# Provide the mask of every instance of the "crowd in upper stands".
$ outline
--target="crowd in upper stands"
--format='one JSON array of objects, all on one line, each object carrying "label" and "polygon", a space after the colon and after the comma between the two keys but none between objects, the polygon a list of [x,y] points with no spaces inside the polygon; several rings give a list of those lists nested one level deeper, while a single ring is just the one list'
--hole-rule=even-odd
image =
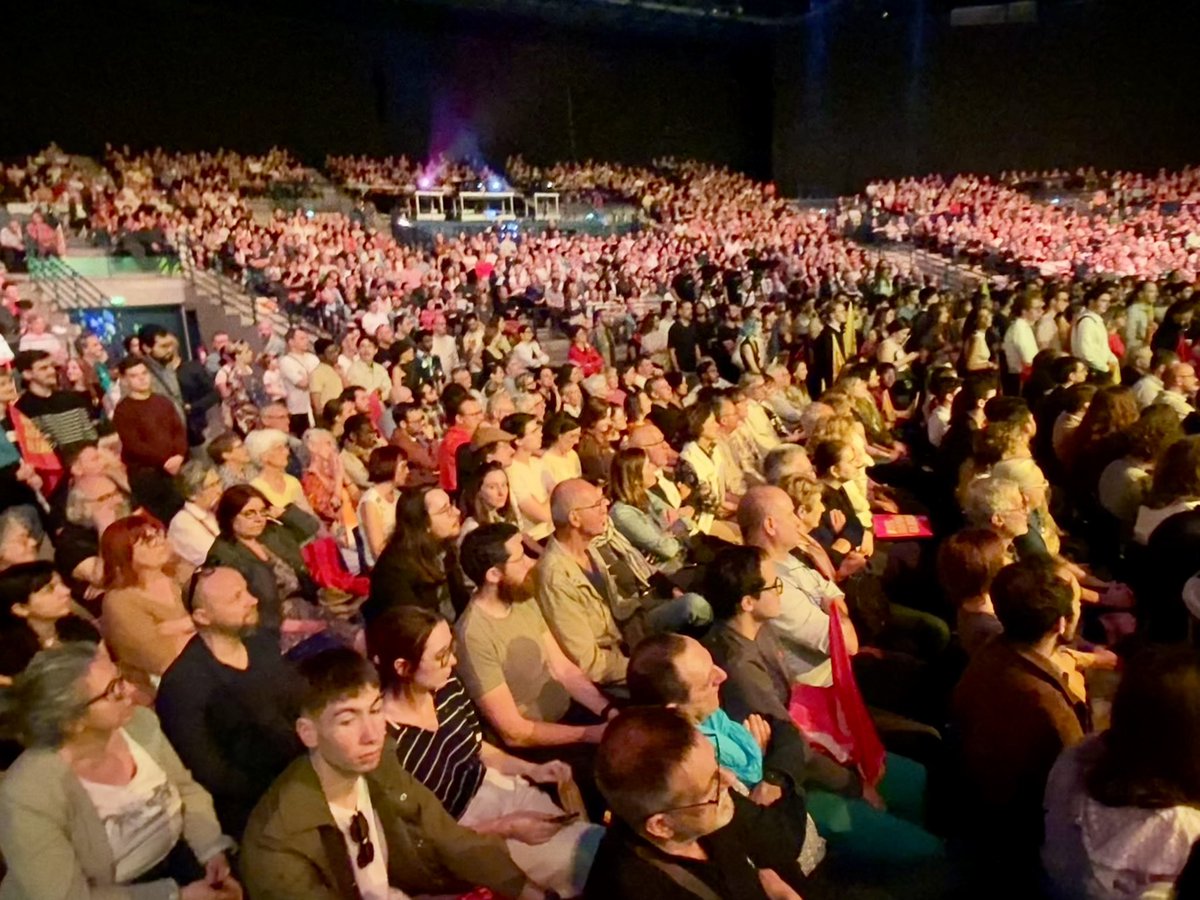
[{"label": "crowd in upper stands", "polygon": [[[868,258],[825,214],[797,211],[745,176],[692,163],[510,167],[509,177],[617,193],[645,211],[644,227],[628,235],[465,233],[413,248],[342,214],[252,216],[245,196],[306,177],[288,155],[134,153],[119,149],[87,183],[88,215],[53,227],[149,252],[184,252],[276,302],[292,322],[286,333],[208,334],[196,359],[184,359],[177,334],[150,323],[114,348],[85,332],[68,344],[6,282],[0,332],[15,358],[0,374],[0,747],[0,840],[6,897],[254,898],[455,896],[636,898],[1185,897],[1197,875],[1200,658],[1189,642],[1200,605],[1200,416],[1196,411],[1198,331],[1191,270],[1023,274],[957,293]],[[965,180],[874,185],[872,201],[934,229],[1005,218],[1030,223],[1013,188]],[[348,159],[336,163],[345,179],[420,177],[413,163]],[[53,187],[76,170],[50,153],[8,180]],[[1132,183],[1161,203],[1187,200],[1185,175]]]}]

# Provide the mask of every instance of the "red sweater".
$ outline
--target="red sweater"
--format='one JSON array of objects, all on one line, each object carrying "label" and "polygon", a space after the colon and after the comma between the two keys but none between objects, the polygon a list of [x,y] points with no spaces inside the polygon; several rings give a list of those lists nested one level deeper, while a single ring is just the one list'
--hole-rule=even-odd
[{"label": "red sweater", "polygon": [[167,459],[177,455],[187,458],[188,448],[186,429],[173,403],[164,396],[153,394],[147,399],[137,399],[127,396],[117,404],[112,420],[121,441],[123,462],[130,468],[161,468]]}]

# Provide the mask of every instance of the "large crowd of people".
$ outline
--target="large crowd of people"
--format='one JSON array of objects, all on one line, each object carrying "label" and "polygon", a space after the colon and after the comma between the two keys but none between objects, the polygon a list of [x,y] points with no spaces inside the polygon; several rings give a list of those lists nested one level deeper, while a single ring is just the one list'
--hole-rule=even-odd
[{"label": "large crowd of people", "polygon": [[[110,151],[88,230],[107,203],[166,245],[243,280],[291,315],[287,333],[209,334],[197,359],[183,359],[176,335],[148,324],[116,350],[85,333],[67,347],[38,311],[7,303],[12,365],[0,374],[0,652],[0,840],[6,897],[260,898],[453,896],[634,898],[1006,897],[1137,898],[1197,878],[1192,710],[1200,707],[1200,659],[1189,645],[1200,596],[1200,418],[1195,407],[1200,339],[1189,271],[1022,275],[957,294],[870,259],[822,213],[797,211],[748,177],[702,165],[513,167],[510,175],[619,194],[645,210],[643,228],[621,236],[483,231],[412,248],[340,214],[250,216],[244,196],[275,180],[302,179],[290,156]],[[971,222],[970,204],[1007,196],[999,185],[912,182],[872,191],[879,204],[925,221]],[[343,177],[420,177],[410,162],[346,159]],[[1184,201],[1190,175],[1160,177],[1155,202]]]},{"label": "large crowd of people", "polygon": [[1200,222],[1197,218],[1197,201],[1200,197],[1200,170],[1189,168],[1173,172],[1161,171],[1154,176],[1123,172],[1091,176],[1082,182],[1096,187],[1084,204],[1063,203],[1061,197],[1037,199],[1012,182],[1022,176],[994,181],[984,176],[958,175],[948,180],[940,175],[870,183],[864,190],[865,201],[880,218],[879,232],[890,239],[910,239],[956,257],[1025,274],[1031,272],[1045,277],[1107,276],[1157,279],[1174,274],[1192,281],[1200,268]]}]

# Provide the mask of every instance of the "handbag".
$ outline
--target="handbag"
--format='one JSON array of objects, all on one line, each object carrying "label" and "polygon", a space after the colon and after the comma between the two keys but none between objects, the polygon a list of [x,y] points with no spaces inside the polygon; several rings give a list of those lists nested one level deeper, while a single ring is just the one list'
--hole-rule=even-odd
[{"label": "handbag", "polygon": [[817,748],[841,764],[855,766],[865,784],[876,786],[884,774],[885,750],[867,710],[856,682],[842,632],[839,610],[834,605],[830,610],[830,658],[832,673],[832,685],[825,687],[800,684],[794,686],[789,701],[789,713],[799,729]]}]

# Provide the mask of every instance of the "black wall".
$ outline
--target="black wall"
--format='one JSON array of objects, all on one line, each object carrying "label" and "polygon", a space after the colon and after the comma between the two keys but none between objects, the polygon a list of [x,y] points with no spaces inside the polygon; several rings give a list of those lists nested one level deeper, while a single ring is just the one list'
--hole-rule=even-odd
[{"label": "black wall", "polygon": [[1089,164],[1105,167],[1150,168],[1200,162],[1200,92],[1196,91],[1195,12],[1180,2],[1040,2],[1038,25],[950,28],[947,4],[860,2],[853,15],[814,14],[802,31],[781,35],[776,47],[774,173],[784,191],[817,195],[858,190],[869,177],[964,171],[997,172],[1003,169]]},{"label": "black wall", "polygon": [[478,151],[494,164],[522,148],[528,157],[549,160],[592,157],[640,163],[662,153],[691,156],[769,174],[771,124],[769,43],[752,47],[735,41],[623,32],[590,33],[526,21],[424,8],[418,4],[273,4],[255,1],[200,4],[183,0],[78,4],[12,4],[5,10],[3,100],[0,104],[0,155],[23,153],[54,139],[71,152],[97,152],[106,140],[143,146],[257,149],[283,144],[318,162],[326,152],[417,153],[454,148]]}]

